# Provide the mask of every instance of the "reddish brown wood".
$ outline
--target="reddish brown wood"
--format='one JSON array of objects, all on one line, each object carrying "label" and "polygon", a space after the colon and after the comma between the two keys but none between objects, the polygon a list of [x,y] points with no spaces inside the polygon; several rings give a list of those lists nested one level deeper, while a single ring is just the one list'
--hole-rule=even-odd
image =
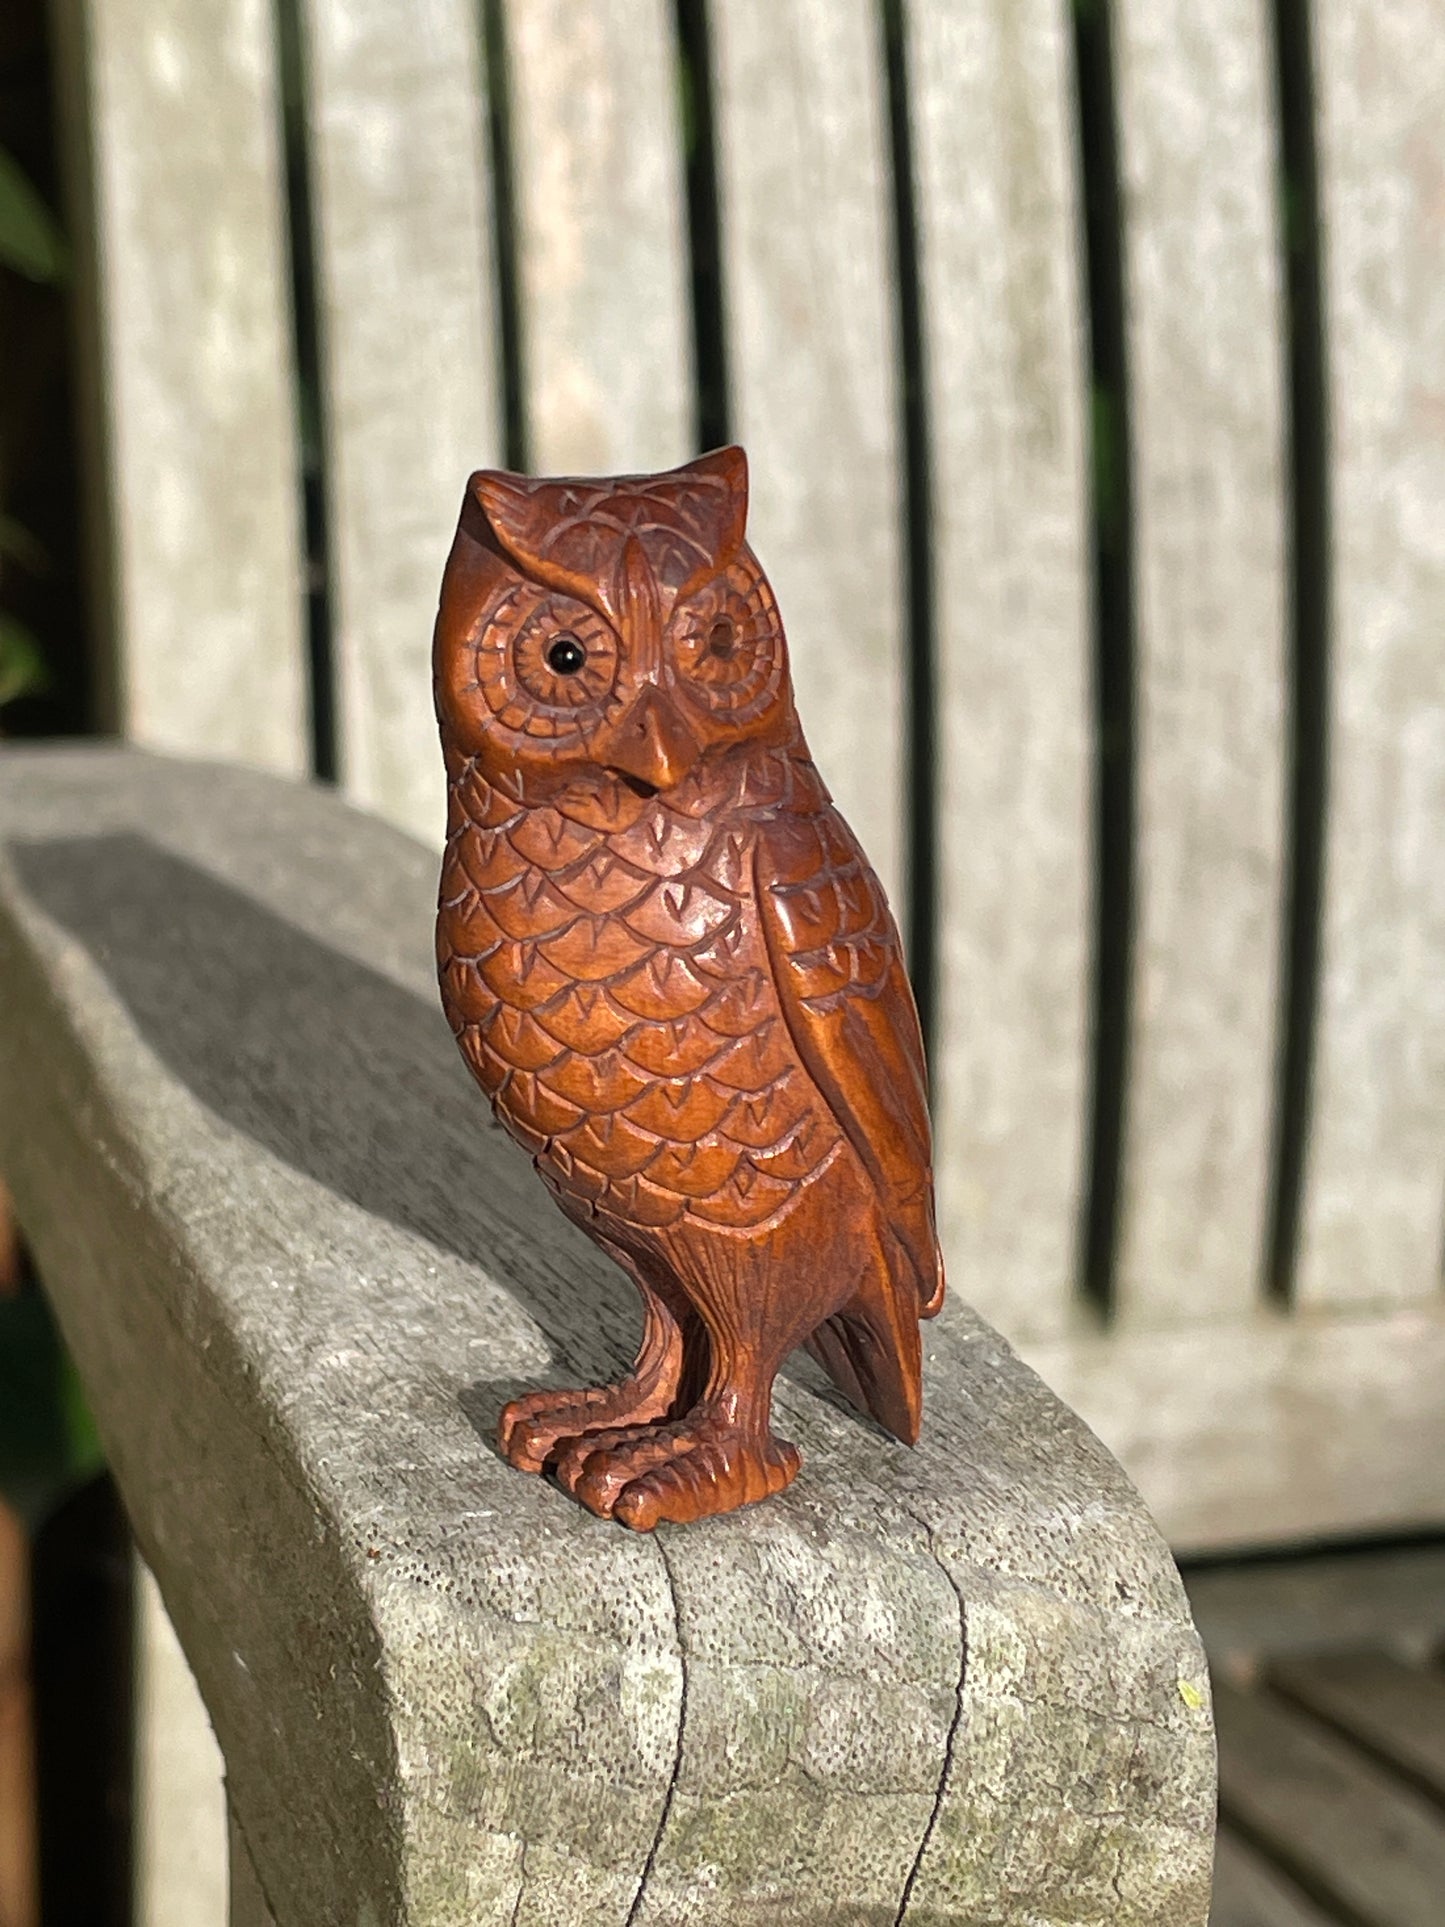
[{"label": "reddish brown wood", "polygon": [[[38,1914],[32,1697],[29,1668],[29,1545],[20,1516],[0,1502],[0,1927],[36,1927]],[[21,1286],[21,1246],[10,1194],[0,1178],[0,1299],[17,1294]]]},{"label": "reddish brown wood", "polygon": [[768,583],[745,541],[747,470],[742,450],[728,447],[660,477],[536,481],[494,471],[473,475],[444,579],[436,635],[436,694],[451,795],[437,932],[443,1003],[468,1066],[565,1211],[628,1271],[644,1301],[645,1335],[633,1370],[614,1386],[520,1397],[501,1416],[501,1447],[516,1467],[555,1474],[586,1506],[638,1529],[729,1510],[783,1489],[798,1471],[798,1451],[770,1430],[772,1381],[790,1350],[807,1343],[847,1394],[902,1440],[916,1441],[921,1416],[920,1320],[942,1303],[922,1042],[895,926],[879,882],[813,766],[795,712],[782,624]]},{"label": "reddish brown wood", "polygon": [[22,1521],[9,1507],[0,1503],[0,1927],[37,1927],[38,1911],[32,1696],[29,1672],[29,1548]]}]

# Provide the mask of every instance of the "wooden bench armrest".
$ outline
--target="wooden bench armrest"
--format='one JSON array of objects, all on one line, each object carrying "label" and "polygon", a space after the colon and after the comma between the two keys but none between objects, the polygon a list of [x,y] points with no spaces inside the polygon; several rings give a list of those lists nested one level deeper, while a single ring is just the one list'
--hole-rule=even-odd
[{"label": "wooden bench armrest", "polygon": [[1204,1925],[1212,1822],[1213,1746],[1203,1661],[1173,1563],[1139,1500],[1102,1447],[963,1303],[968,1279],[927,1335],[927,1407],[922,1445],[910,1452],[856,1418],[800,1363],[778,1385],[779,1427],[806,1456],[796,1487],[762,1508],[636,1537],[502,1463],[490,1439],[498,1408],[521,1385],[614,1374],[638,1324],[631,1288],[561,1216],[469,1084],[437,1005],[429,955],[436,858],[324,790],[107,747],[0,754],[0,1165],[82,1374],[131,1517],[197,1676],[225,1755],[233,1820],[278,1927],[356,1923],[961,1921]]}]

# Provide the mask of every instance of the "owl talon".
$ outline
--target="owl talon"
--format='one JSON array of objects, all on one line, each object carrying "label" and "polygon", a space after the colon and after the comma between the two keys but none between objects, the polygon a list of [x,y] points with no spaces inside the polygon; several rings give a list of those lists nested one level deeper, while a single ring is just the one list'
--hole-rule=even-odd
[{"label": "owl talon", "polygon": [[695,1419],[650,1427],[591,1433],[570,1442],[555,1463],[559,1479],[578,1500],[599,1516],[612,1517],[635,1530],[647,1531],[663,1520],[686,1522],[755,1502],[783,1490],[797,1474],[801,1458],[792,1444],[767,1435],[761,1442],[733,1428]]},{"label": "owl talon", "polygon": [[671,1424],[594,1433],[577,1440],[558,1466],[558,1477],[581,1503],[600,1516],[610,1517],[619,1495],[646,1468],[665,1464],[696,1449],[699,1440],[695,1430],[684,1421]]},{"label": "owl talon", "polygon": [[559,1449],[587,1432],[629,1423],[634,1425],[662,1415],[668,1402],[664,1390],[656,1386],[645,1388],[634,1377],[612,1386],[576,1391],[536,1391],[512,1401],[504,1408],[498,1423],[498,1442],[501,1452],[515,1468],[539,1475]]},{"label": "owl talon", "polygon": [[662,1522],[686,1523],[751,1504],[785,1490],[796,1475],[801,1462],[797,1449],[785,1441],[770,1438],[763,1446],[719,1441],[688,1457],[675,1459],[631,1482],[613,1503],[611,1517],[635,1531],[649,1531]]},{"label": "owl talon", "polygon": [[569,1440],[559,1441],[551,1460],[552,1469],[560,1484],[575,1496],[582,1497],[580,1488],[592,1473],[588,1489],[593,1496],[583,1501],[592,1509],[606,1516],[611,1511],[611,1501],[635,1473],[625,1473],[617,1482],[609,1498],[603,1476],[610,1460],[628,1454],[627,1462],[643,1456],[651,1463],[662,1463],[676,1448],[668,1441],[681,1427],[660,1425],[594,1429]]}]

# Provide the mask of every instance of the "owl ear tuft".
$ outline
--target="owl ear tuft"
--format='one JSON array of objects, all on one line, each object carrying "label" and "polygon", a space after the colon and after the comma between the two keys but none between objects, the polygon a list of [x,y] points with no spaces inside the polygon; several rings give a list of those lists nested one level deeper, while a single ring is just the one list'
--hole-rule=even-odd
[{"label": "owl ear tuft", "polygon": [[745,540],[749,487],[748,464],[744,448],[733,443],[701,455],[674,472],[679,479],[694,484],[691,503],[699,536],[708,552],[713,568],[722,569],[733,559]]},{"label": "owl ear tuft", "polygon": [[600,607],[596,570],[574,566],[558,548],[558,494],[570,485],[565,482],[528,478],[500,470],[481,470],[470,476],[464,516],[476,516],[483,526],[478,539],[534,583],[562,591],[594,607]]},{"label": "owl ear tuft", "polygon": [[749,479],[747,454],[740,444],[728,444],[700,455],[685,465],[678,472],[722,481],[730,495],[737,499],[745,510],[747,504]]},{"label": "owl ear tuft", "polygon": [[468,483],[468,498],[480,508],[490,531],[505,551],[510,551],[522,540],[533,513],[533,490],[526,479],[502,470],[481,470],[472,474]]}]

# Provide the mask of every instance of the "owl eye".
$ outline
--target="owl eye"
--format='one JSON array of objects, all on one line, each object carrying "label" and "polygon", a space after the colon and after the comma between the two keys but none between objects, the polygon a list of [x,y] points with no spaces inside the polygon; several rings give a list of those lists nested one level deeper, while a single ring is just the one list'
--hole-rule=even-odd
[{"label": "owl eye", "polygon": [[540,736],[556,736],[584,711],[594,711],[610,698],[619,668],[619,639],[601,616],[566,595],[542,596],[525,585],[516,591],[521,617],[508,620],[501,611],[493,621],[496,672],[487,696],[498,716],[510,728],[520,728]]},{"label": "owl eye", "polygon": [[734,725],[743,726],[769,709],[787,681],[786,658],[775,604],[763,578],[741,567],[707,588],[695,602],[682,604],[676,613],[673,646],[688,700]]},{"label": "owl eye", "polygon": [[586,651],[574,635],[564,632],[553,640],[547,650],[547,660],[550,666],[557,674],[565,676],[575,675],[583,666],[586,660]]}]

